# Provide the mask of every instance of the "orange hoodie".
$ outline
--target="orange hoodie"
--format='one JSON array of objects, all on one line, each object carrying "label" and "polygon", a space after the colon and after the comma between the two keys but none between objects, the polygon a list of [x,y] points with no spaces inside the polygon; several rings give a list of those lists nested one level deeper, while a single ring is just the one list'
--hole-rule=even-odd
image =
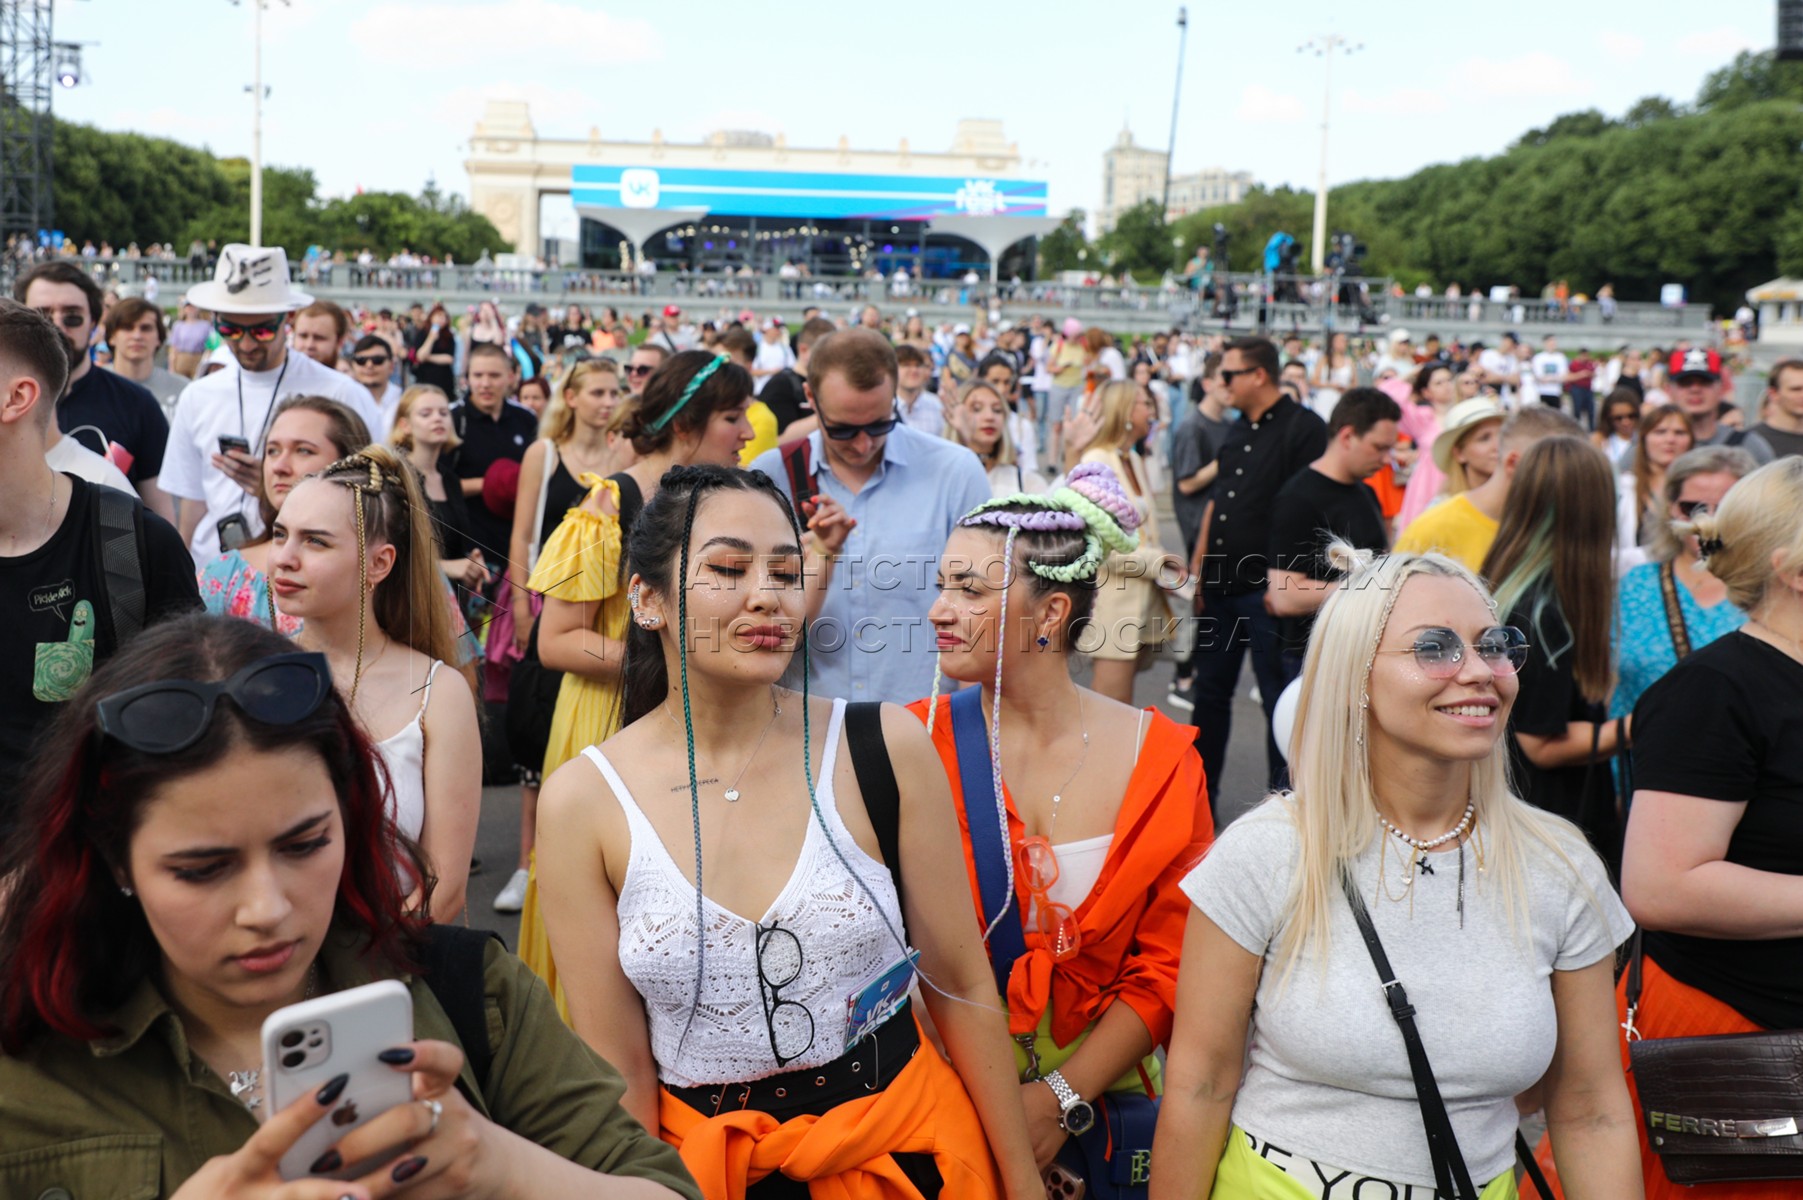
[{"label": "orange hoodie", "polygon": [[[1015,962],[1006,998],[1012,1035],[1032,1034],[1048,1008],[1052,1009],[1051,1036],[1065,1047],[1094,1023],[1117,997],[1129,1005],[1145,1024],[1155,1045],[1164,1045],[1171,1030],[1180,953],[1190,904],[1177,885],[1212,841],[1213,828],[1201,762],[1193,745],[1194,731],[1150,709],[1148,726],[1096,887],[1074,912],[1082,935],[1078,956],[1056,966],[1039,933],[1026,925],[1026,895],[1016,876],[1027,953]],[[949,706],[942,701],[932,735],[948,774],[963,836],[966,863],[980,927],[984,922]],[[1018,849],[1025,835],[1020,818],[1005,788],[1011,847]],[[924,722],[928,702],[922,699],[907,707]]]}]

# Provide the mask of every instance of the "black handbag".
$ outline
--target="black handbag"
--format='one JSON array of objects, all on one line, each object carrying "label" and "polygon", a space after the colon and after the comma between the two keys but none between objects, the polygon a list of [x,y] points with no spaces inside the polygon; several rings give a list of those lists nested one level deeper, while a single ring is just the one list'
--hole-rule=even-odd
[{"label": "black handbag", "polygon": [[[1438,1194],[1456,1200],[1478,1200],[1479,1193],[1469,1174],[1423,1044],[1404,987],[1396,977],[1368,911],[1349,874],[1343,873],[1341,880],[1344,893],[1377,972],[1389,1009],[1402,1034],[1420,1105]],[[1516,1150],[1525,1172],[1543,1200],[1549,1200],[1554,1194],[1519,1129],[1516,1135]]]},{"label": "black handbag", "polygon": [[535,621],[523,656],[513,664],[508,684],[505,729],[509,749],[514,762],[536,774],[543,769],[555,710],[564,674],[545,667],[538,653],[539,624]]},{"label": "black handbag", "polygon": [[1803,1111],[1803,1030],[1643,1039],[1634,1027],[1642,990],[1643,947],[1637,931],[1627,973],[1625,1028],[1641,1112],[1648,1125],[1648,1139],[1670,1181],[1680,1184],[1803,1179],[1803,1135],[1798,1126]]}]

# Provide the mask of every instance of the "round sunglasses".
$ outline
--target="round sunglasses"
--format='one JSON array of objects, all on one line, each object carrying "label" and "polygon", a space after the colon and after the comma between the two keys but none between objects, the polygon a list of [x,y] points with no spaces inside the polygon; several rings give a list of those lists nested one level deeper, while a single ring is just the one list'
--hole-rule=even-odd
[{"label": "round sunglasses", "polygon": [[[1422,673],[1432,679],[1447,679],[1458,673],[1468,646],[1455,631],[1444,627],[1432,627],[1419,630],[1412,645],[1404,649],[1376,651],[1381,654],[1413,654]],[[1470,647],[1495,675],[1515,675],[1526,662],[1529,644],[1524,633],[1513,626],[1495,626],[1480,633]]]}]

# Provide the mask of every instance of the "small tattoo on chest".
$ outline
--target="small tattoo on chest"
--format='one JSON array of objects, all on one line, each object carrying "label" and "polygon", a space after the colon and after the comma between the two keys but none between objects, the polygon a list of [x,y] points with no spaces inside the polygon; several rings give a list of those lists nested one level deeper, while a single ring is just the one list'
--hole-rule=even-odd
[{"label": "small tattoo on chest", "polygon": [[[704,786],[717,784],[721,781],[717,778],[701,778],[695,781],[697,786]],[[669,789],[670,793],[686,792],[689,788],[689,784],[685,782]]]}]

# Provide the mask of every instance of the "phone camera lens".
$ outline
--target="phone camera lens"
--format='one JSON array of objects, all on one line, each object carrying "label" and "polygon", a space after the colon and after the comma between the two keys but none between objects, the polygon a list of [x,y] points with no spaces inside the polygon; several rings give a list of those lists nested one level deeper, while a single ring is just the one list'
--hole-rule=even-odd
[{"label": "phone camera lens", "polygon": [[285,1048],[292,1048],[300,1045],[305,1035],[301,1030],[296,1029],[285,1032],[281,1039],[281,1045]]},{"label": "phone camera lens", "polygon": [[306,1052],[299,1050],[291,1050],[284,1054],[281,1059],[282,1065],[286,1068],[293,1069],[298,1067],[306,1061]]}]

